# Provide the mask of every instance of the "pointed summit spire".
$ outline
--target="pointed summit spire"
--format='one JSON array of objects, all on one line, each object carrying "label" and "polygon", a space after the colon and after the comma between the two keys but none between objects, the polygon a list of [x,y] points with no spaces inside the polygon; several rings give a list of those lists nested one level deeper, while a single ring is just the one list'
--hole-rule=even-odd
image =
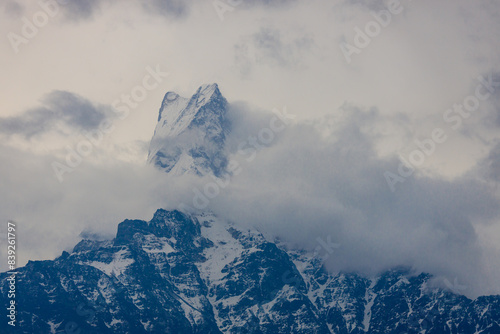
[{"label": "pointed summit spire", "polygon": [[166,93],[161,106],[157,125],[150,146],[148,161],[166,172],[181,175],[187,173],[193,173],[200,176],[210,174],[217,176],[223,175],[227,161],[224,153],[225,139],[229,129],[228,123],[226,119],[227,101],[222,95],[216,83],[201,85],[194,95],[189,98],[185,98],[172,91]]}]

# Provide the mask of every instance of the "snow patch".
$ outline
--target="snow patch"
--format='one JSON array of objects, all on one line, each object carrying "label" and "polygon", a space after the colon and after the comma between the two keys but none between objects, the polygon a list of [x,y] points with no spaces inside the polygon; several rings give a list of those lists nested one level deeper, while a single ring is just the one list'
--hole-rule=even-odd
[{"label": "snow patch", "polygon": [[377,295],[373,290],[374,287],[376,283],[376,279],[372,279],[370,285],[366,291],[365,298],[365,306],[363,322],[364,330],[366,332],[368,332],[370,325],[372,313],[371,312],[372,307],[377,296]]},{"label": "snow patch", "polygon": [[147,239],[143,246],[142,245],[143,250],[149,254],[153,254],[162,253],[169,254],[175,252],[175,250],[170,244],[170,240],[164,237],[162,238],[157,238],[157,237],[153,235],[149,235],[144,237],[148,238]]},{"label": "snow patch", "polygon": [[50,333],[57,333],[57,330],[62,323],[63,322],[57,323],[57,324],[52,321],[50,321],[47,323],[50,327]]},{"label": "snow patch", "polygon": [[222,272],[223,268],[234,261],[237,257],[241,256],[244,249],[243,245],[228,232],[229,224],[221,221],[213,215],[207,214],[202,214],[197,217],[202,227],[201,232],[202,236],[208,239],[214,243],[214,247],[207,248],[204,252],[204,255],[207,260],[205,262],[198,264],[199,270],[203,278],[212,284],[212,283],[221,281],[225,277],[225,273]]},{"label": "snow patch", "polygon": [[113,260],[109,263],[105,263],[97,261],[93,261],[89,263],[82,263],[96,268],[103,272],[110,277],[113,274],[118,277],[124,273],[128,266],[135,262],[132,258],[127,258],[128,253],[127,249],[123,248],[117,252],[113,254]]}]

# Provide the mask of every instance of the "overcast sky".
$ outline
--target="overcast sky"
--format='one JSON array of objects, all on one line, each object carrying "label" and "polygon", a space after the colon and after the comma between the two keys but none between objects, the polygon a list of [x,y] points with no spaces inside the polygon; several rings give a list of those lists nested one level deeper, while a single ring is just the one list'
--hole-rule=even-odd
[{"label": "overcast sky", "polygon": [[[171,89],[186,97],[192,95],[200,84],[215,82],[230,103],[235,128],[230,138],[231,153],[241,160],[242,170],[210,205],[210,209],[241,224],[253,224],[300,247],[315,249],[318,237],[329,236],[342,246],[326,261],[331,270],[353,270],[371,274],[403,263],[465,285],[469,295],[500,293],[500,208],[498,183],[500,179],[500,4],[493,0],[387,1],[353,0],[311,1],[275,0],[191,1],[79,0],[52,1],[2,0],[0,7],[1,108],[0,113],[0,219],[17,221],[20,266],[30,259],[51,259],[72,248],[82,236],[113,237],[118,223],[127,218],[149,219],[158,207],[174,208],[180,203],[192,203],[193,187],[202,188],[208,180],[170,180],[146,164],[147,151],[164,94]],[[296,118],[249,162],[233,148],[269,125],[273,107],[291,113]],[[88,155],[58,176],[53,167],[66,164],[68,152],[81,146],[86,134],[96,140]]]}]

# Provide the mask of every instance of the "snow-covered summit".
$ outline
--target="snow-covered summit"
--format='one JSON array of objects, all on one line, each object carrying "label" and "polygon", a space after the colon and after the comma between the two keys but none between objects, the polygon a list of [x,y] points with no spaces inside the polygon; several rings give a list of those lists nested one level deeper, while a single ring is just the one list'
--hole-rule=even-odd
[{"label": "snow-covered summit", "polygon": [[227,162],[224,150],[226,136],[230,127],[226,117],[227,107],[227,100],[222,96],[217,83],[201,85],[190,98],[183,97],[172,91],[167,92],[163,100],[159,113],[158,122],[150,144],[148,161],[164,171],[177,175],[191,173],[202,176],[209,174],[220,176],[224,173]]}]

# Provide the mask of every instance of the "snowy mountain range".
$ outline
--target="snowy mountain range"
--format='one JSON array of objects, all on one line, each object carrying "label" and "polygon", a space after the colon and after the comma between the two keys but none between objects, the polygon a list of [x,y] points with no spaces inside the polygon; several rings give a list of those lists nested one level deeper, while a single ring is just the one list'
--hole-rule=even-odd
[{"label": "snowy mountain range", "polygon": [[[329,239],[319,241],[315,252],[288,248],[278,240],[271,240],[254,228],[244,229],[209,212],[195,213],[158,209],[150,221],[126,220],[119,224],[115,239],[102,241],[83,240],[70,252],[64,252],[56,260],[30,262],[17,270],[16,281],[17,324],[15,330],[4,321],[0,322],[0,333],[272,333],[337,333],[341,334],[378,333],[447,333],[500,334],[500,296],[485,296],[472,300],[460,294],[460,286],[456,284],[444,290],[431,284],[432,275],[412,272],[408,267],[395,268],[376,277],[368,277],[355,273],[331,273],[324,266],[324,258],[334,253],[338,246]],[[185,174],[222,176],[226,171],[225,139],[231,128],[226,116],[227,102],[215,84],[201,86],[189,100],[169,91],[165,96],[149,151],[149,162],[168,173],[177,176]],[[3,307],[7,307],[8,272],[0,275],[0,289]]]},{"label": "snowy mountain range", "polygon": [[[322,265],[321,253],[328,253],[328,248],[315,253],[287,250],[278,243],[269,241],[257,230],[243,230],[210,214],[189,215],[178,211],[158,210],[151,221],[126,220],[119,224],[116,238],[108,241],[82,240],[71,253],[65,252],[54,261],[34,261],[19,269],[17,276],[18,329],[23,333],[387,333],[500,333],[500,296],[481,297],[473,300],[447,290],[429,288],[431,276],[427,274],[412,275],[409,270],[400,268],[370,279],[354,273],[329,273]],[[5,296],[7,273],[2,273],[0,291]],[[0,325],[1,333],[10,333],[10,329],[4,320]]]}]

